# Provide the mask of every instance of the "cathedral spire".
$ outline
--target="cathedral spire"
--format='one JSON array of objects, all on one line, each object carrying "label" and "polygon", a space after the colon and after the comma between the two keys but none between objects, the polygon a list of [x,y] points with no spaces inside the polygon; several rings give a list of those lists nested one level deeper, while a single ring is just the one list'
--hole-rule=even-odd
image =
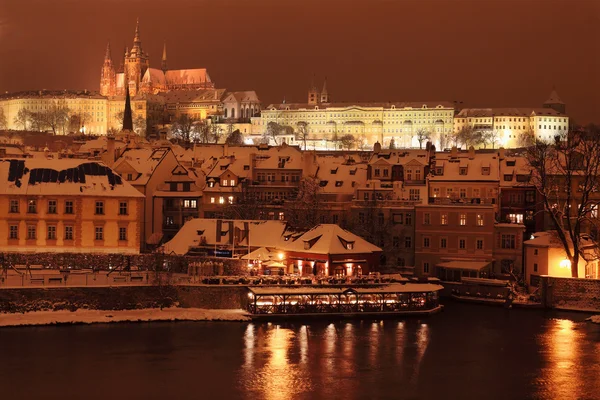
[{"label": "cathedral spire", "polygon": [[125,106],[123,118],[123,131],[130,130],[128,131],[133,131],[132,111],[131,106],[130,94],[129,90],[129,86],[126,82],[126,93]]},{"label": "cathedral spire", "polygon": [[328,103],[329,101],[328,93],[327,88],[327,77],[325,77],[322,90],[320,94],[320,99],[321,103]]},{"label": "cathedral spire", "polygon": [[141,43],[141,41],[139,31],[139,18],[137,18],[136,23],[136,27],[134,39],[134,45],[137,43]]},{"label": "cathedral spire", "polygon": [[164,43],[162,59],[161,64],[161,68],[164,73],[166,73],[167,69],[167,55],[166,40]]},{"label": "cathedral spire", "polygon": [[110,44],[110,40],[107,44],[105,55],[105,60],[103,61],[112,63],[111,53]]}]

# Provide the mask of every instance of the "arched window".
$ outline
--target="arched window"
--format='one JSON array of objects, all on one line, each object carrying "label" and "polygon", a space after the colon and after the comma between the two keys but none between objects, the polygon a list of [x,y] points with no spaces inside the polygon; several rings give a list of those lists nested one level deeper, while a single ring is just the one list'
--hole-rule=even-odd
[{"label": "arched window", "polygon": [[224,112],[224,118],[227,118],[227,110],[225,107]]},{"label": "arched window", "polygon": [[233,107],[231,110],[231,118],[235,118],[235,110]]}]

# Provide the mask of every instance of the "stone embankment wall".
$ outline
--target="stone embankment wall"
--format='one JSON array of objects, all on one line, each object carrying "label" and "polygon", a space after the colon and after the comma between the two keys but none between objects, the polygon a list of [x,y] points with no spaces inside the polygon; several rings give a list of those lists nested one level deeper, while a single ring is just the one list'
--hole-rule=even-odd
[{"label": "stone embankment wall", "polygon": [[167,307],[176,306],[185,308],[230,309],[246,308],[247,302],[247,288],[243,286],[205,286],[167,285],[163,286],[135,286],[101,287],[8,288],[0,290],[0,312],[23,312],[53,310],[95,309],[100,310],[120,310]]},{"label": "stone embankment wall", "polygon": [[563,278],[542,276],[540,285],[542,302],[546,308],[552,308],[585,311],[600,312],[600,280],[592,279]]}]

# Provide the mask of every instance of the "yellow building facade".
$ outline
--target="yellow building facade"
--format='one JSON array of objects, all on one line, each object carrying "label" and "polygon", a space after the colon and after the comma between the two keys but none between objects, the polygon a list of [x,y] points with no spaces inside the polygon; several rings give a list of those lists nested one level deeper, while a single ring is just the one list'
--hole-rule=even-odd
[{"label": "yellow building facade", "polygon": [[71,159],[51,160],[41,159],[0,160],[0,176],[3,182],[0,192],[0,252],[26,252],[105,253],[138,254],[140,250],[141,227],[143,204],[143,195],[101,163]]}]

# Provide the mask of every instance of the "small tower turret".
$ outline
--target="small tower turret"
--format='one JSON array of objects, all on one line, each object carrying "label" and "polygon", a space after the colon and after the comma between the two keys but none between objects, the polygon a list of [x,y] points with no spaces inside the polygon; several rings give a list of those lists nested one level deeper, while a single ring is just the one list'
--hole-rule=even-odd
[{"label": "small tower turret", "polygon": [[329,102],[329,98],[327,88],[327,77],[325,77],[322,90],[320,94],[320,102],[323,103],[327,103]]},{"label": "small tower turret", "polygon": [[566,114],[566,105],[560,98],[557,93],[555,88],[553,86],[553,89],[548,99],[543,105],[544,108],[550,108],[562,114]]},{"label": "small tower turret", "polygon": [[319,100],[319,94],[315,85],[315,84],[314,74],[311,83],[311,85],[308,92],[308,104],[318,104]]}]

